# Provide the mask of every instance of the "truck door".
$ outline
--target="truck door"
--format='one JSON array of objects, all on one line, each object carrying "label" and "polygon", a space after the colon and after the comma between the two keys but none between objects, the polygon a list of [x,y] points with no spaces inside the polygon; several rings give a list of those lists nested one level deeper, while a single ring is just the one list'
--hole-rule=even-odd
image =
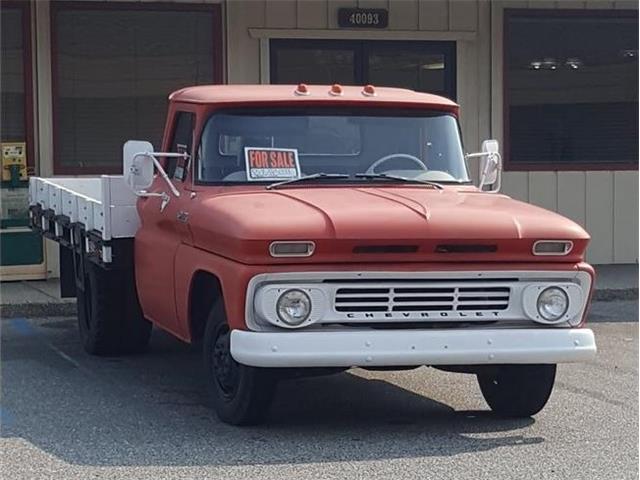
[{"label": "truck door", "polygon": [[[175,159],[166,159],[164,165],[168,175],[180,193],[179,197],[174,196],[163,179],[158,175],[149,191],[167,192],[171,197],[165,208],[161,209],[162,199],[155,197],[142,198],[137,205],[142,225],[135,236],[135,255],[136,283],[141,304],[145,317],[165,329],[175,333],[177,320],[174,277],[175,258],[178,247],[181,243],[191,244],[191,237],[187,222],[186,208],[190,193],[186,188],[186,166]],[[178,111],[174,114],[173,130],[170,143],[164,146],[171,152],[186,152],[191,154],[193,142],[193,130],[195,123],[195,116],[192,112]]]}]

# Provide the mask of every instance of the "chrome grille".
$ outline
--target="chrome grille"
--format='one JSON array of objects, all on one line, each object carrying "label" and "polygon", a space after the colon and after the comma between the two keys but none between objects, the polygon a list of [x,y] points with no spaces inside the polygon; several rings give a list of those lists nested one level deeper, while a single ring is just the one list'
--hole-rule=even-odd
[{"label": "chrome grille", "polygon": [[405,286],[386,286],[382,287],[372,286],[358,286],[339,288],[335,292],[334,307],[337,312],[386,312],[471,311],[479,312],[484,311],[506,310],[509,305],[511,287],[495,285],[471,286],[467,284],[463,286],[452,285],[440,286],[431,285],[425,286],[417,285]]}]

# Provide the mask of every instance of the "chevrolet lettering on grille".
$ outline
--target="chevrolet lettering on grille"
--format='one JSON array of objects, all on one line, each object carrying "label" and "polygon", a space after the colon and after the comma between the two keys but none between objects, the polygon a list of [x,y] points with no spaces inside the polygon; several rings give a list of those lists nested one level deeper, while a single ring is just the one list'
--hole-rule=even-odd
[{"label": "chevrolet lettering on grille", "polygon": [[336,289],[334,299],[335,313],[351,320],[370,320],[374,321],[389,320],[472,320],[499,319],[509,306],[511,290],[509,286],[492,284],[472,285],[468,283],[448,284],[435,282],[427,283],[376,286],[372,285],[340,287]]},{"label": "chevrolet lettering on grille", "polygon": [[493,319],[500,318],[502,312],[498,311],[477,311],[457,312],[441,311],[439,312],[386,312],[380,313],[366,312],[348,313],[344,316],[349,319],[370,319],[374,320],[387,319],[393,320],[400,319],[410,320],[415,319],[440,319],[444,318],[451,319]]}]

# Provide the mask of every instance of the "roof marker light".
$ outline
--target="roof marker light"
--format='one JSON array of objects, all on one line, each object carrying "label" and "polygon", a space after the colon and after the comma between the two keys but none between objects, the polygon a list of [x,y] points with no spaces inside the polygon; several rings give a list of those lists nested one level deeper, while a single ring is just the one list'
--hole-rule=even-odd
[{"label": "roof marker light", "polygon": [[369,97],[372,97],[377,95],[374,85],[368,84],[366,85],[365,85],[362,91],[362,95]]},{"label": "roof marker light", "polygon": [[311,94],[310,93],[308,86],[304,83],[300,83],[294,92],[295,95],[303,96],[307,96]]},{"label": "roof marker light", "polygon": [[343,94],[343,90],[341,85],[337,84],[333,84],[330,89],[329,94],[333,96],[342,96]]}]

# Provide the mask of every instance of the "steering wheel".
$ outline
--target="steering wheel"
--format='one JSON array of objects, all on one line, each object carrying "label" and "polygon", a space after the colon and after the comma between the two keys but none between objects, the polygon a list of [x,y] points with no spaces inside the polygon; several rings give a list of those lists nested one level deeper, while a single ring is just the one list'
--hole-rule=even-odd
[{"label": "steering wheel", "polygon": [[412,155],[403,153],[392,153],[394,154],[387,155],[377,160],[366,170],[365,174],[370,174],[375,173],[375,169],[380,165],[392,159],[398,158],[402,158],[410,160],[414,163],[418,165],[422,170],[427,171],[428,169],[424,162],[418,158]]}]

